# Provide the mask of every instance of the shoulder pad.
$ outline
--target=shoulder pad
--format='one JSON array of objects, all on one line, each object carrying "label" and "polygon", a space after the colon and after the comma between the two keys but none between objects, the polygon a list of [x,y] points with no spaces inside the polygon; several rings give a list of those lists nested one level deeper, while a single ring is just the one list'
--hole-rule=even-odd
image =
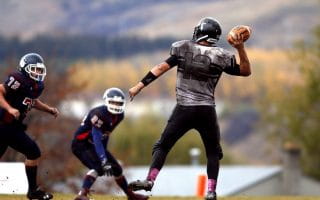
[{"label": "shoulder pad", "polygon": [[100,115],[102,112],[102,107],[101,106],[97,106],[97,107],[92,108],[89,112],[93,114],[95,114]]},{"label": "shoulder pad", "polygon": [[188,40],[180,40],[182,41],[177,41],[172,44],[172,47],[180,47],[184,44],[190,41]]},{"label": "shoulder pad", "polygon": [[174,42],[171,47],[170,54],[171,55],[179,56],[180,48],[185,47],[183,46],[189,45],[187,44],[191,41],[187,40],[182,40],[180,41]]},{"label": "shoulder pad", "polygon": [[27,79],[27,77],[26,77],[20,72],[13,72],[9,74],[8,77],[12,76],[17,80],[20,82],[21,82]]}]

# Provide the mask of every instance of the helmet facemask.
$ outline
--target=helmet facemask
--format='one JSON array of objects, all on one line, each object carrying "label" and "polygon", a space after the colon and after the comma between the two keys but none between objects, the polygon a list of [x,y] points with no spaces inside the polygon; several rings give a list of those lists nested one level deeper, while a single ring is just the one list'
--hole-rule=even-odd
[{"label": "helmet facemask", "polygon": [[31,64],[27,65],[24,69],[26,73],[28,73],[30,78],[35,80],[38,81],[44,81],[46,74],[46,68],[44,64],[42,63],[39,63],[35,64]]},{"label": "helmet facemask", "polygon": [[36,81],[44,81],[46,74],[46,68],[44,64],[43,58],[38,54],[34,53],[29,53],[25,55],[20,59],[19,68],[19,72],[20,70],[23,74]]}]

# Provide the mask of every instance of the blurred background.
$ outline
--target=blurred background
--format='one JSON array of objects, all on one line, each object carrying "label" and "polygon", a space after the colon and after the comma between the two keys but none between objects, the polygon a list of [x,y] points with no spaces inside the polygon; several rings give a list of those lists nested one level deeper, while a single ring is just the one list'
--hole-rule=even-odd
[{"label": "blurred background", "polygon": [[[223,32],[218,44],[232,52],[237,53],[226,41],[226,35],[233,26],[241,24],[252,26],[253,33],[246,45],[252,68],[252,76],[245,78],[223,75],[216,89],[217,107],[225,156],[222,162],[223,166],[280,166],[280,172],[284,163],[284,152],[299,151],[298,170],[302,177],[307,177],[318,185],[320,180],[320,136],[319,132],[320,124],[320,2],[316,0],[267,0],[174,0],[98,0],[94,1],[86,0],[0,0],[0,78],[4,81],[7,74],[17,68],[20,57],[29,52],[36,52],[43,56],[47,69],[46,88],[41,98],[45,102],[60,108],[61,116],[56,119],[36,111],[31,112],[26,121],[29,125],[28,133],[37,141],[42,150],[43,156],[40,169],[40,177],[42,184],[53,190],[61,192],[74,192],[78,190],[85,171],[79,161],[71,154],[70,146],[73,135],[87,111],[94,106],[102,103],[102,95],[105,89],[111,87],[118,87],[127,93],[128,89],[136,83],[156,64],[163,61],[168,57],[172,42],[185,39],[191,39],[194,27],[202,17],[211,16],[215,18],[221,23]],[[173,69],[147,87],[133,102],[127,102],[126,118],[113,133],[110,141],[109,150],[126,166],[145,166],[150,163],[152,146],[159,137],[175,104],[175,83],[176,69]],[[202,166],[206,164],[204,150],[199,135],[194,131],[190,131],[176,145],[169,155],[166,165],[187,165],[196,164]],[[23,156],[9,149],[1,161],[23,161]],[[197,157],[192,161],[190,154],[192,147]],[[108,194],[108,187],[96,191]]]}]

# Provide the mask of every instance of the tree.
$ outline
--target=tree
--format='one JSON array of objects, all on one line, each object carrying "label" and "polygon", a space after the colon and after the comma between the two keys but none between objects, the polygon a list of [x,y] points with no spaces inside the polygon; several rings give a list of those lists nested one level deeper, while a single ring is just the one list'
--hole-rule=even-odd
[{"label": "tree", "polygon": [[262,109],[265,121],[271,131],[277,134],[280,138],[282,142],[289,141],[296,143],[301,147],[302,153],[302,163],[303,171],[308,175],[320,180],[320,156],[320,133],[319,135],[320,126],[320,69],[319,65],[320,61],[320,26],[314,29],[312,41],[309,42],[303,41],[298,42],[289,57],[295,62],[296,68],[293,67],[293,70],[298,69],[300,79],[293,84],[284,86],[275,85],[274,87],[278,87],[281,88],[279,93],[274,93],[268,96],[264,96],[264,98]]}]

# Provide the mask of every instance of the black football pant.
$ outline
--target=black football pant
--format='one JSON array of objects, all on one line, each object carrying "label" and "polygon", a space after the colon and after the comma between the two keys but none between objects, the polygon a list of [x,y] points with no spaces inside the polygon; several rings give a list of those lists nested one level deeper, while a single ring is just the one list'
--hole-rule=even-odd
[{"label": "black football pant", "polygon": [[159,140],[158,140],[154,146],[152,156],[153,154],[153,158],[151,168],[156,168],[160,170],[163,166],[167,155],[176,142],[188,131],[191,129],[196,129],[200,134],[203,144],[204,144],[207,158],[207,170],[208,178],[217,180],[219,169],[219,160],[223,157],[222,150],[220,144],[220,131],[217,119],[216,111],[214,106],[186,106],[176,105]]},{"label": "black football pant", "polygon": [[[94,145],[86,141],[81,141],[73,140],[72,145],[72,151],[73,153],[87,168],[96,170],[99,176],[105,175],[101,165],[101,162],[95,150],[95,149]],[[122,168],[118,162],[114,157],[109,151],[105,151],[108,162],[110,162],[112,166],[113,174],[116,177],[122,175]]]},{"label": "black football pant", "polygon": [[27,159],[31,160],[35,160],[41,156],[41,153],[39,148],[35,141],[34,141],[24,132],[24,128],[22,124],[21,125],[17,124],[0,124],[0,159],[6,151],[7,148],[10,147],[19,152],[25,155]]}]

